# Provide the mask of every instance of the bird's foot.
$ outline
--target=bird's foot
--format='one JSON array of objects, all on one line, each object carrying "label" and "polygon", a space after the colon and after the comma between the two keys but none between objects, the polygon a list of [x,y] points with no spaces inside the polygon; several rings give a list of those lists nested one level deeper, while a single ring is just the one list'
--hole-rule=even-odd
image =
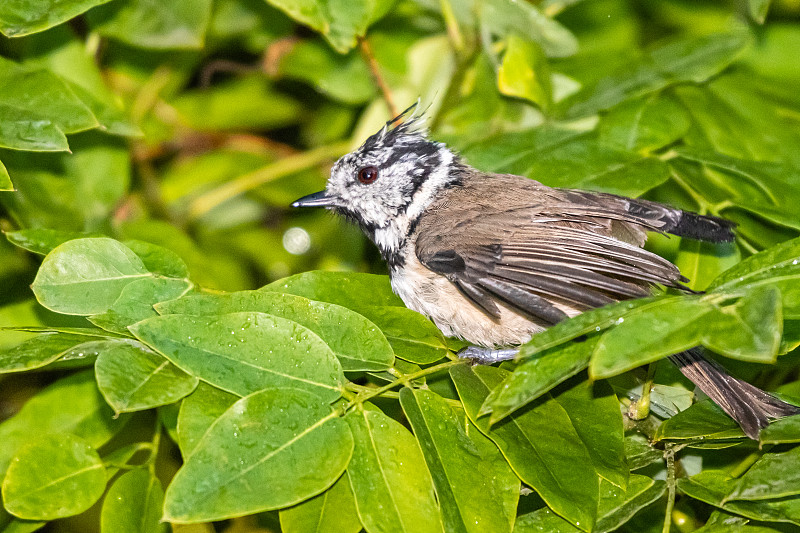
[{"label": "bird's foot", "polygon": [[474,346],[468,346],[457,353],[458,357],[464,359],[471,359],[473,362],[486,365],[508,360],[514,359],[520,351],[516,348],[504,349],[493,349]]}]

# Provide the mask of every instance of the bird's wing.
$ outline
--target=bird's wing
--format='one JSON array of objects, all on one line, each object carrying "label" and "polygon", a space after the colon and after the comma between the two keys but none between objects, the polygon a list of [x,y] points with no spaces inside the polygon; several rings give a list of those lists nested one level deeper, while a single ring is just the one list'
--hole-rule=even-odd
[{"label": "bird's wing", "polygon": [[640,248],[646,230],[658,229],[658,219],[646,219],[638,214],[628,215],[622,203],[594,200],[595,206],[576,191],[550,189],[530,180],[508,176],[498,176],[475,184],[468,182],[462,187],[453,189],[429,207],[418,223],[415,235],[416,254],[421,263],[431,270],[447,277],[472,301],[492,316],[499,316],[497,301],[502,301],[548,324],[554,324],[566,317],[564,307],[581,311],[619,300],[649,295],[652,285],[675,286],[682,278],[677,268],[662,258]]}]

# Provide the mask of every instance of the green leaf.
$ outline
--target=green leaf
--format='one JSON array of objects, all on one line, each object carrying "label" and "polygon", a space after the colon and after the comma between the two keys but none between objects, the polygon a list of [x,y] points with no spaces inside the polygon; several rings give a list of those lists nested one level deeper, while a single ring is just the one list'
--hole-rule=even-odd
[{"label": "green leaf", "polygon": [[548,109],[552,100],[552,92],[551,75],[549,65],[540,47],[534,42],[525,39],[515,34],[508,35],[506,50],[501,64],[498,70],[498,88],[501,93],[509,96],[527,99],[543,109]]},{"label": "green leaf", "polygon": [[781,293],[775,286],[756,287],[733,305],[726,306],[718,310],[707,324],[701,339],[702,344],[715,352],[744,361],[767,363],[774,363],[781,343],[782,324]]},{"label": "green leaf", "polygon": [[754,289],[767,285],[776,287],[780,290],[784,318],[800,318],[800,283],[800,238],[796,238],[765,250],[748,258],[724,272],[713,281],[709,288],[710,293],[736,293]]},{"label": "green leaf", "polygon": [[2,486],[4,508],[19,518],[34,520],[51,520],[79,514],[93,505],[103,494],[106,484],[106,474],[101,460],[96,451],[81,438],[69,434],[56,434],[37,440],[20,449],[11,461]]},{"label": "green leaf", "polygon": [[344,474],[333,486],[321,494],[292,507],[280,511],[280,520],[281,530],[285,533],[307,533],[311,532],[326,533],[357,533],[362,530],[348,476]]},{"label": "green leaf", "polygon": [[693,290],[705,290],[713,279],[723,272],[741,261],[741,252],[735,243],[711,243],[682,238],[679,245],[678,254],[673,261],[683,275],[691,280],[685,284]]},{"label": "green leaf", "polygon": [[128,248],[117,241],[107,238],[73,239],[57,247],[46,256],[32,285],[34,293],[41,304],[51,310],[65,314],[90,315],[104,312],[116,301],[125,286],[135,280],[150,276],[141,260]]},{"label": "green leaf", "polygon": [[130,0],[122,3],[116,2],[91,12],[89,18],[94,30],[104,36],[113,38],[135,46],[158,49],[189,49],[203,47],[206,29],[210,21],[212,4],[211,0],[187,0],[175,3],[171,2],[155,3],[148,0]]},{"label": "green leaf", "polygon": [[207,384],[200,382],[195,390],[181,402],[177,423],[178,443],[184,458],[189,457],[202,437],[215,421],[237,401],[239,397]]},{"label": "green leaf", "polygon": [[701,472],[689,478],[678,479],[678,489],[689,497],[699,500],[732,513],[756,520],[772,522],[788,522],[800,525],[800,498],[795,497],[754,502],[748,501],[734,501],[724,502],[725,498],[735,486],[736,480],[721,471],[708,469]]},{"label": "green leaf", "polygon": [[593,350],[600,336],[594,336],[583,342],[574,341],[568,344],[546,349],[526,359],[497,387],[490,392],[479,412],[481,416],[491,414],[491,423],[496,422],[544,394],[560,383],[573,376],[587,367]]},{"label": "green leaf", "polygon": [[114,418],[114,413],[107,405],[97,389],[93,371],[85,371],[62,378],[40,392],[26,403],[14,416],[0,424],[0,474],[5,471],[12,457],[23,444],[40,440],[43,436],[54,433],[70,433],[82,438],[92,446],[96,448],[110,440],[127,422],[127,417]]},{"label": "green leaf", "polygon": [[612,107],[624,101],[654,93],[672,84],[689,82],[701,83],[722,71],[732,63],[748,44],[748,37],[746,33],[722,34],[718,33],[700,37],[688,37],[661,46],[619,68],[617,72],[602,79],[593,87],[588,89],[581,94],[578,102],[569,109],[569,116],[575,117],[589,115]]},{"label": "green leaf", "polygon": [[610,386],[604,380],[592,383],[582,382],[554,395],[553,399],[563,408],[580,439],[584,443],[599,476],[617,487],[626,488],[629,471],[625,455],[623,421],[620,409],[620,403]]},{"label": "green leaf", "polygon": [[50,364],[88,341],[95,340],[95,337],[80,335],[48,332],[40,334],[9,349],[0,350],[0,374],[11,372],[20,372],[42,367]]},{"label": "green leaf", "polygon": [[478,16],[482,31],[486,34],[504,36],[515,33],[521,35],[528,36],[540,45],[545,53],[550,57],[565,57],[574,54],[578,48],[578,42],[575,36],[558,22],[545,15],[534,5],[529,3],[511,2],[500,0],[486,0],[476,4]]},{"label": "green leaf", "polygon": [[442,359],[448,355],[449,351],[445,337],[437,327],[428,319],[415,311],[403,307],[389,306],[366,306],[358,308],[358,312],[363,315],[379,327],[389,342],[396,356],[410,362],[421,364],[429,364]]},{"label": "green leaf", "polygon": [[[601,482],[600,493],[600,499],[598,505],[598,520],[593,532],[598,533],[604,533],[614,531],[630,519],[637,512],[661,497],[665,491],[666,483],[662,481],[656,481],[645,476],[632,474],[627,489],[623,491],[617,487],[607,482]],[[518,516],[513,533],[575,533],[581,531],[546,508]]]},{"label": "green leaf", "polygon": [[168,525],[160,521],[164,495],[160,481],[145,469],[135,469],[124,474],[114,482],[105,498],[100,516],[102,533],[166,533]]},{"label": "green leaf", "polygon": [[[603,191],[630,197],[639,196],[667,180],[669,173],[667,165],[657,159],[625,150],[616,149],[603,144],[589,134],[577,136],[575,132],[564,132],[555,128],[539,128],[530,132],[498,135],[463,149],[466,159],[483,170],[527,176],[552,187],[575,188]],[[498,149],[498,145],[508,145]]]},{"label": "green leaf", "polygon": [[98,63],[93,55],[86,52],[86,44],[67,24],[22,40],[20,53],[25,59],[25,66],[44,68],[62,79],[72,91],[94,114],[104,132],[112,135],[131,136],[141,136],[142,132],[133,124],[123,109],[119,98],[107,85]]},{"label": "green leaf", "polygon": [[68,150],[65,134],[96,128],[100,124],[91,111],[62,80],[47,70],[25,67],[0,56],[0,109],[4,118],[0,131],[0,147],[22,150],[43,151],[64,151]]},{"label": "green leaf", "polygon": [[4,164],[0,160],[0,191],[13,191],[14,187],[7,170]]},{"label": "green leaf", "polygon": [[145,278],[136,280],[124,286],[118,298],[105,312],[89,316],[88,320],[94,324],[108,331],[125,335],[131,335],[127,327],[143,320],[157,316],[154,305],[158,303],[180,297],[192,289],[193,284],[185,279],[157,278]]},{"label": "green leaf", "polygon": [[706,440],[710,439],[719,440],[741,438],[745,437],[738,424],[723,412],[721,408],[709,400],[703,400],[663,422],[659,427],[653,440]]},{"label": "green leaf", "polygon": [[304,40],[295,45],[280,62],[279,70],[281,75],[285,77],[304,81],[328,97],[346,104],[355,105],[366,103],[374,96],[376,89],[372,80],[366,63],[358,52],[354,51],[345,56],[334,51],[321,40]]},{"label": "green leaf", "polygon": [[185,92],[172,102],[184,120],[196,129],[205,130],[272,129],[287,126],[297,122],[302,109],[295,100],[275,90],[266,78],[260,75],[256,76],[251,75],[217,85],[212,88]]},{"label": "green leaf", "polygon": [[94,237],[101,237],[104,235],[97,233],[91,233],[67,231],[44,228],[27,228],[16,231],[5,233],[6,238],[15,245],[31,252],[42,255],[46,255],[58,246],[66,242],[74,239]]},{"label": "green leaf", "polygon": [[697,298],[687,297],[665,297],[638,308],[618,320],[616,327],[608,330],[603,334],[597,344],[589,367],[590,375],[595,379],[606,378],[654,361],[697,345],[704,325],[702,319],[714,311],[713,307]]},{"label": "green leaf", "polygon": [[760,24],[764,23],[771,4],[773,0],[749,0],[747,2],[749,13],[752,19]]},{"label": "green leaf", "polygon": [[500,532],[512,530],[519,496],[520,482],[495,445],[478,431],[471,431],[463,410],[449,406],[442,397],[432,392],[419,389],[404,388],[400,393],[400,402],[419,442],[432,477],[442,512],[445,530],[449,532]]},{"label": "green leaf", "polygon": [[794,443],[800,442],[800,417],[796,416],[792,416],[774,421],[760,431],[759,436],[759,442],[761,445],[768,444]]},{"label": "green leaf", "polygon": [[9,37],[17,37],[42,31],[67,21],[96,6],[104,3],[110,0],[72,0],[68,1],[48,0],[39,1],[31,3],[25,0],[5,0],[0,7],[0,32]]},{"label": "green leaf", "polygon": [[197,385],[198,379],[182,371],[174,365],[142,344],[132,340],[121,339],[112,341],[100,341],[84,344],[86,350],[93,350],[99,353],[95,366],[96,378],[101,392],[111,407],[118,413],[142,410],[172,403],[191,393]]},{"label": "green leaf", "polygon": [[204,294],[192,295],[157,305],[156,309],[163,315],[172,314],[210,315],[244,311],[261,312],[291,320],[308,328],[326,342],[339,360],[345,371],[376,371],[390,368],[394,361],[394,354],[388,341],[373,323],[362,316],[339,305],[314,301],[295,295],[264,291],[243,291],[222,295],[210,295]]},{"label": "green leaf", "polygon": [[657,449],[652,446],[646,437],[638,433],[632,433],[625,436],[625,442],[624,440],[626,460],[631,472],[658,462],[663,462],[664,458],[663,451]]},{"label": "green leaf", "polygon": [[242,396],[273,387],[294,387],[312,392],[329,401],[339,398],[344,378],[341,366],[331,350],[315,333],[295,322],[264,313],[231,313],[214,317],[201,317],[182,315],[167,315],[145,320],[129,328],[135,336],[161,353],[182,370],[224,390]]},{"label": "green leaf", "polygon": [[800,447],[796,447],[791,450],[773,453],[767,453],[760,457],[747,472],[737,480],[735,486],[724,501],[743,500],[751,501],[780,498],[800,494],[800,471],[797,467],[800,460]]},{"label": "green leaf", "polygon": [[655,94],[644,97],[625,101],[613,108],[601,118],[598,128],[600,142],[615,148],[634,151],[652,151],[670,144],[683,137],[690,127],[690,121],[685,109],[673,99],[660,94]]},{"label": "green leaf", "polygon": [[148,242],[136,240],[128,240],[123,243],[134,252],[142,261],[146,269],[152,273],[171,278],[183,279],[189,277],[189,271],[187,266],[181,257],[176,253],[170,249]]},{"label": "green leaf", "polygon": [[345,53],[356,46],[356,38],[364,35],[369,25],[385,14],[394,2],[390,0],[359,0],[355,1],[341,0],[329,0],[325,2],[317,0],[266,0],[271,4],[284,12],[298,22],[302,23],[323,34],[334,49],[341,53]]},{"label": "green leaf", "polygon": [[402,300],[392,292],[388,276],[350,272],[311,271],[294,275],[274,282],[260,289],[264,291],[275,291],[298,295],[314,300],[337,304],[357,311],[366,306],[387,306],[404,307]]},{"label": "green leaf", "polygon": [[276,388],[255,393],[238,401],[215,422],[202,438],[166,491],[164,519],[171,522],[184,523],[214,521],[293,505],[320,493],[329,487],[341,476],[353,453],[353,438],[347,424],[333,412],[325,400],[301,389]]},{"label": "green leaf", "polygon": [[[498,446],[517,475],[537,492],[551,509],[584,531],[591,531],[596,519],[596,511],[599,494],[599,478],[591,457],[563,407],[549,396],[541,398],[538,402],[512,414],[493,426],[489,425],[488,417],[478,418],[478,411],[490,391],[500,384],[509,373],[499,368],[455,366],[450,372],[468,416],[473,423]],[[547,435],[547,439],[542,439],[540,435]]]},{"label": "green leaf", "polygon": [[355,445],[352,459],[347,469],[361,523],[370,531],[413,533],[442,532],[442,521],[434,493],[433,483],[416,440],[401,424],[377,410],[350,411],[345,417],[353,434]]},{"label": "green leaf", "polygon": [[0,156],[8,167],[17,190],[14,194],[0,195],[0,200],[20,227],[47,227],[75,231],[91,231],[105,228],[111,215],[127,193],[130,180],[130,154],[127,147],[119,140],[93,131],[70,136],[70,143],[73,153],[35,153],[15,151],[5,151]]},{"label": "green leaf", "polygon": [[688,148],[678,149],[679,158],[701,164],[716,172],[721,172],[725,178],[721,191],[729,203],[781,225],[795,229],[800,229],[800,223],[792,210],[800,201],[800,171],[792,166],[776,163],[746,160],[706,151]]},{"label": "green leaf", "polygon": [[589,310],[534,335],[531,340],[520,348],[520,358],[525,359],[584,335],[606,329],[618,323],[619,318],[624,316],[633,310],[647,305],[655,301],[655,298],[642,298],[634,300],[624,301]]}]

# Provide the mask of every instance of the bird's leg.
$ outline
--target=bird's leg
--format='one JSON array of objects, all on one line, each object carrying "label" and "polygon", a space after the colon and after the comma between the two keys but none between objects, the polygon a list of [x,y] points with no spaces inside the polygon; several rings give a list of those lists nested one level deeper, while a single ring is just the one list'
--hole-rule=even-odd
[{"label": "bird's leg", "polygon": [[457,353],[458,357],[464,359],[471,359],[476,363],[486,365],[513,359],[517,356],[519,352],[518,348],[493,349],[475,346],[470,346],[461,350]]}]

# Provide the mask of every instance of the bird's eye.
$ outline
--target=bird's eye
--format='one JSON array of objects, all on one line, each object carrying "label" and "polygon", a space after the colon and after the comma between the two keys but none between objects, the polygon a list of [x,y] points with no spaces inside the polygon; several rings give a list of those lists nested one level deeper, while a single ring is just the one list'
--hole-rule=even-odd
[{"label": "bird's eye", "polygon": [[368,166],[360,169],[358,173],[358,180],[363,184],[370,184],[374,182],[378,177],[378,169],[374,166]]}]

